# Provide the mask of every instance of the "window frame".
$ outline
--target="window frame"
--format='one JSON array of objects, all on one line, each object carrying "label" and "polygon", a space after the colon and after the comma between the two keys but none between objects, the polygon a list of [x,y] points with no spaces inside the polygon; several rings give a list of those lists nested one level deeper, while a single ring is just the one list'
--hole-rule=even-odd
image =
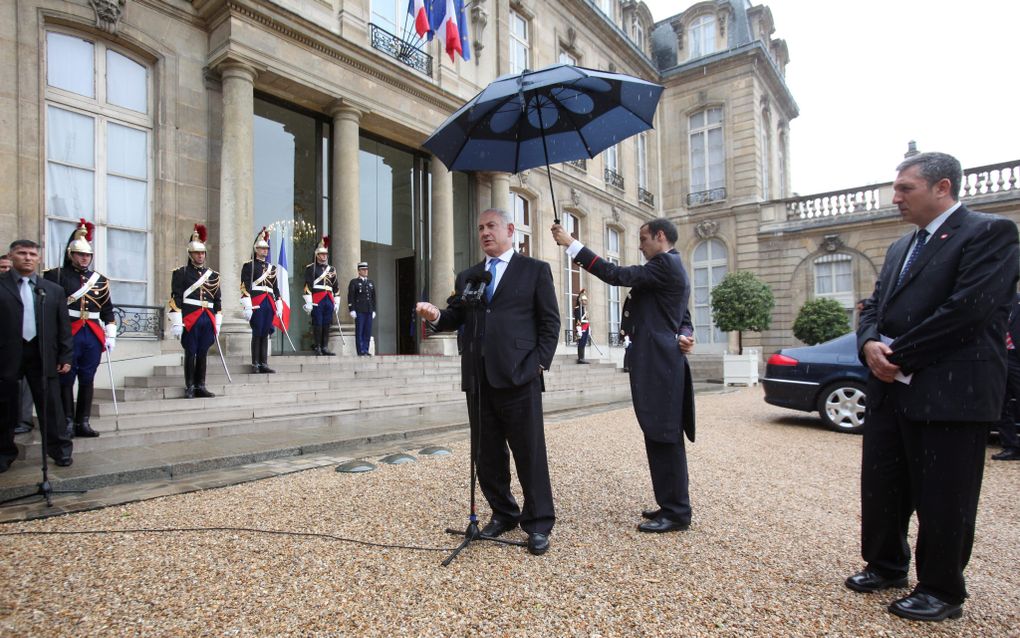
[{"label": "window frame", "polygon": [[[563,275],[564,279],[563,292],[565,300],[565,316],[567,320],[565,325],[573,327],[573,311],[578,293],[584,286],[584,269],[579,266],[564,251],[563,255],[564,265]],[[584,243],[581,236],[583,227],[581,217],[575,213],[565,211],[562,216],[562,224],[564,229],[575,239]],[[577,284],[574,288],[575,279]]]},{"label": "window frame", "polygon": [[[530,68],[531,62],[530,38],[531,30],[529,18],[512,7],[509,11],[509,49],[508,64],[510,73],[520,73]],[[523,35],[517,33],[514,28],[519,25],[523,26]],[[516,67],[521,63],[518,57],[523,57],[523,65],[520,69]]]},{"label": "window frame", "polygon": [[[622,302],[619,286],[605,284],[607,289],[607,305],[606,310],[608,333],[619,333],[622,316]],[[619,266],[622,252],[623,233],[617,228],[608,225],[606,229],[606,244],[605,257],[607,262]],[[614,251],[612,238],[615,234],[616,240],[616,246]]]},{"label": "window frame", "polygon": [[[812,264],[813,278],[813,292],[814,298],[826,298],[833,299],[840,303],[846,312],[852,326],[856,304],[853,256],[847,253],[837,252],[820,256],[813,260]],[[819,283],[824,280],[828,280],[830,284],[830,289],[827,293],[819,291]],[[846,278],[848,289],[838,289],[837,285],[841,276]],[[836,264],[847,265],[847,272],[843,273],[837,272]]]},{"label": "window frame", "polygon": [[717,51],[717,44],[715,34],[717,21],[714,15],[705,13],[693,18],[688,27],[689,59],[695,59],[709,55]]},{"label": "window frame", "polygon": [[[515,251],[526,256],[534,256],[534,249],[532,243],[532,217],[533,213],[530,199],[516,191],[510,190],[510,213],[514,227],[513,246]],[[519,202],[521,206],[517,207]]]},{"label": "window frame", "polygon": [[[688,157],[690,181],[690,192],[702,192],[726,187],[726,162],[725,111],[722,106],[709,106],[688,115]],[[721,154],[721,160],[718,166],[721,174],[717,182],[711,182],[712,172],[710,135],[713,130],[719,130],[719,146]],[[696,176],[694,156],[697,136],[702,137],[701,148],[704,154],[704,173],[700,176]],[[709,115],[714,111],[719,111],[719,122],[709,122]],[[704,122],[697,127],[691,122],[699,115],[704,115]]]},{"label": "window frame", "polygon": [[[728,344],[728,337],[726,333],[720,330],[715,323],[711,305],[711,293],[729,271],[729,249],[723,241],[715,237],[711,237],[697,243],[691,250],[692,279],[691,314],[695,329],[697,341],[710,349],[715,345],[715,349],[724,349]],[[705,303],[698,303],[696,289],[705,287],[698,285],[698,274],[699,270],[707,270],[707,291]],[[698,248],[703,245],[707,247],[708,259],[701,261],[697,260]],[[707,308],[708,326],[698,320],[698,311],[702,308]],[[712,279],[713,271],[720,266],[725,268],[718,280]],[[724,253],[720,256],[713,255],[713,245],[721,248]]]}]

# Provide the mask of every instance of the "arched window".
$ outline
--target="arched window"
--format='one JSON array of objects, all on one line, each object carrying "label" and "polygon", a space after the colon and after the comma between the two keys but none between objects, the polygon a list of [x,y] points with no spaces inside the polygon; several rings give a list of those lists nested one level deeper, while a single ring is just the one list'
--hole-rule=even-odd
[{"label": "arched window", "polygon": [[693,304],[692,315],[696,330],[696,340],[702,344],[727,344],[726,334],[715,326],[711,308],[711,292],[721,281],[728,271],[727,249],[723,243],[716,239],[709,239],[698,244],[694,250],[692,262],[694,272],[693,285]]},{"label": "arched window", "polygon": [[715,36],[716,24],[715,17],[711,15],[702,15],[695,19],[691,24],[689,30],[689,43],[690,59],[701,57],[715,52],[716,48],[716,41]]},{"label": "arched window", "polygon": [[147,283],[151,279],[152,125],[151,69],[119,49],[96,38],[55,31],[46,32],[45,136],[46,268],[61,265],[67,240],[80,217],[96,224],[94,268],[109,277],[115,304],[148,305],[151,292]]},{"label": "arched window", "polygon": [[[620,287],[607,284],[607,325],[609,334],[619,334],[621,313],[620,298]],[[620,239],[620,233],[616,228],[609,227],[606,234],[606,260],[615,265],[619,265],[621,252]]]},{"label": "arched window", "polygon": [[[569,256],[564,253],[564,313],[567,320],[564,326],[572,326],[572,313],[578,293],[583,286],[583,271]],[[574,238],[583,242],[581,230],[581,221],[576,215],[569,213],[562,213],[562,224],[565,230]]]},{"label": "arched window", "polygon": [[822,256],[814,260],[814,273],[815,287],[814,294],[816,298],[831,298],[836,300],[844,307],[852,326],[855,301],[851,255],[839,253],[834,253]]}]

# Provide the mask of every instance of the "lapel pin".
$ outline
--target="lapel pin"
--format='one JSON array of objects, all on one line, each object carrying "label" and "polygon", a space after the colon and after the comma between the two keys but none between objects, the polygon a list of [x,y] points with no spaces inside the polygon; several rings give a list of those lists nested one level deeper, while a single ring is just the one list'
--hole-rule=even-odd
[{"label": "lapel pin", "polygon": [[940,240],[944,240],[948,238],[949,237],[948,233],[945,233],[940,236]]}]

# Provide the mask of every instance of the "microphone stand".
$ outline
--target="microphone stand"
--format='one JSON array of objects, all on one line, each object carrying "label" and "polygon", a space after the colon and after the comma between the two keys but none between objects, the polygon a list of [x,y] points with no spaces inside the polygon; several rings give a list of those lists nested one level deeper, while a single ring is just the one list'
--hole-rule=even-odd
[{"label": "microphone stand", "polygon": [[35,291],[40,300],[36,306],[37,310],[35,314],[40,358],[42,400],[41,404],[40,425],[42,460],[41,468],[42,472],[42,481],[38,483],[36,491],[29,494],[0,501],[0,507],[36,496],[42,496],[45,500],[47,507],[53,507],[52,494],[85,493],[87,490],[75,490],[53,489],[48,477],[48,453],[47,442],[51,425],[48,419],[49,396],[45,357],[46,347],[46,322],[42,312],[45,306],[46,291],[40,286],[36,286]]},{"label": "microphone stand", "polygon": [[[479,312],[482,294],[488,281],[483,279],[475,281],[468,280],[462,299],[473,314],[472,336],[470,356],[475,358],[473,386],[475,394],[475,431],[471,435],[470,478],[471,483],[469,523],[464,531],[447,528],[446,533],[454,535],[461,535],[465,538],[442,563],[444,567],[449,565],[464,549],[474,541],[488,541],[506,545],[527,546],[526,542],[509,540],[493,537],[482,536],[478,527],[478,520],[476,510],[476,492],[477,482],[476,459],[480,442],[482,426],[481,417],[481,385],[480,370],[481,358],[476,350],[479,346],[478,337]],[[473,291],[471,287],[472,282],[479,287]],[[491,276],[487,271],[482,277],[488,276],[491,281]]]}]

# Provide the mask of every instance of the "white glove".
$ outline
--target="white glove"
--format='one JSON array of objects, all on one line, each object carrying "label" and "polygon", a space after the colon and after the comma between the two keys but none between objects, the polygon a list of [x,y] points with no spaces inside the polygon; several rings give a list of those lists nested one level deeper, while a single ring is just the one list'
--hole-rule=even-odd
[{"label": "white glove", "polygon": [[304,302],[303,309],[307,314],[310,314],[312,310],[312,296],[307,294],[303,295]]},{"label": "white glove", "polygon": [[349,313],[351,318],[356,319],[357,314],[356,311],[350,311],[350,313]]},{"label": "white glove", "polygon": [[112,353],[116,345],[117,331],[117,327],[115,323],[105,324],[105,336],[106,350]]},{"label": "white glove", "polygon": [[582,327],[579,323],[575,328],[575,331],[578,338],[582,337],[583,333],[583,331]]},{"label": "white glove", "polygon": [[243,314],[246,321],[250,321],[253,315],[253,311],[250,297],[245,296],[241,298],[241,302]]},{"label": "white glove", "polygon": [[215,327],[216,333],[219,333],[220,331],[223,319],[222,313],[217,313],[215,316]]},{"label": "white glove", "polygon": [[276,306],[276,315],[277,317],[282,319],[284,309],[283,304],[281,301],[277,301]]},{"label": "white glove", "polygon": [[180,339],[183,333],[183,328],[182,313],[178,311],[168,313],[168,316],[171,322],[171,333],[175,338]]},{"label": "white glove", "polygon": [[373,311],[372,313],[372,317],[373,319],[376,318],[376,312]]}]

